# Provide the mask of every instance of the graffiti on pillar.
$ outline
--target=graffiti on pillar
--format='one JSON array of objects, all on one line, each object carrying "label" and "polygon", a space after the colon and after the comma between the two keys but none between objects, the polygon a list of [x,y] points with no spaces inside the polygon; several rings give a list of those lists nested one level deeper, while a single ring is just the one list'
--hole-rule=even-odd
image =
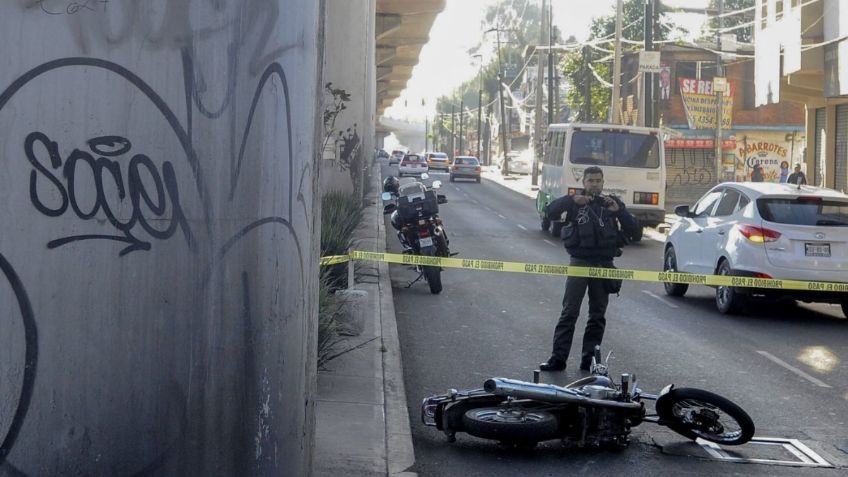
[{"label": "graffiti on pillar", "polygon": [[[139,250],[150,250],[150,242],[138,238],[132,230],[140,228],[152,237],[160,240],[169,239],[179,228],[190,248],[193,242],[191,231],[180,204],[179,192],[173,165],[170,161],[163,161],[161,171],[149,157],[141,153],[127,156],[132,147],[128,139],[118,136],[95,137],[86,141],[90,151],[75,148],[63,161],[59,152],[59,145],[42,132],[35,131],[29,134],[24,140],[24,153],[33,167],[30,176],[30,198],[33,205],[40,213],[50,217],[62,216],[69,208],[81,220],[106,219],[121,235],[97,234],[77,235],[57,238],[47,243],[48,248],[54,248],[76,241],[97,239],[124,242],[130,245],[120,251],[120,255]],[[84,211],[79,202],[75,179],[81,168],[93,176],[94,200]],[[39,194],[39,181],[46,181],[52,184],[51,194],[60,196],[59,204],[52,206]],[[114,213],[125,205],[132,210],[129,220],[121,221]],[[170,224],[163,231],[150,223],[151,215],[159,221]],[[153,191],[148,191],[142,179],[142,174],[148,175],[153,181]],[[117,196],[110,197],[105,190],[107,179],[117,192]]]},{"label": "graffiti on pillar", "polygon": [[[70,1],[46,0],[26,3],[35,12],[68,15],[81,27],[99,21],[97,28],[77,32],[75,39],[86,54],[100,40],[113,45],[129,39],[131,28],[143,29],[151,45],[170,46],[178,55],[184,91],[169,94],[141,78],[156,78],[156,72],[134,71],[121,64],[89,55],[50,60],[21,73],[8,84],[0,84],[0,114],[30,120],[22,106],[59,113],[61,105],[23,103],[44,80],[60,84],[65,76],[97,85],[122,84],[132,96],[128,117],[150,108],[154,114],[135,123],[163,121],[149,129],[162,137],[136,133],[126,125],[87,128],[85,120],[66,130],[53,124],[34,124],[14,133],[4,132],[4,147],[13,154],[1,157],[0,179],[20,182],[24,219],[41,221],[26,242],[58,257],[83,252],[115,257],[117,275],[136,270],[123,267],[140,266],[162,248],[184,253],[193,269],[180,271],[190,293],[178,297],[190,303],[199,296],[243,307],[241,339],[250,344],[273,322],[307,314],[312,199],[313,169],[308,160],[295,160],[290,93],[285,70],[276,58],[299,43],[297,32],[287,36],[298,40],[290,45],[272,45],[273,28],[279,23],[279,3],[247,1],[166,2],[158,29],[149,18],[133,18],[147,2]],[[16,462],[16,449],[32,453],[35,428],[51,428],[44,422],[51,400],[85,396],[84,379],[51,392],[51,384],[37,373],[57,366],[39,353],[40,337],[51,333],[64,316],[37,315],[39,290],[56,288],[51,276],[98,277],[100,270],[57,270],[37,283],[16,243],[0,240],[0,314],[7,310],[4,298],[10,296],[17,302],[12,317],[0,316],[1,335],[20,337],[23,351],[20,360],[0,366],[0,372],[20,376],[13,393],[5,381],[0,382],[0,474],[23,475],[44,473],[37,467]],[[201,335],[199,345],[192,344],[190,382],[167,382],[160,391],[167,403],[155,403],[157,416],[172,427],[166,439],[147,441],[137,447],[146,460],[140,467],[122,468],[118,457],[90,459],[86,468],[64,469],[82,474],[150,474],[168,463],[169,453],[184,443],[199,412],[197,404],[212,377],[205,367],[223,352]],[[242,383],[253,387],[244,391],[250,403],[260,402],[261,413],[244,413],[242,434],[253,433],[245,442],[251,456],[273,459],[277,450],[272,427],[279,383],[272,389],[249,345],[227,357],[247,368],[254,367]],[[276,264],[282,284],[293,290],[291,303],[270,305],[256,298],[266,284],[251,287],[253,269],[242,271],[249,259],[239,255],[252,252],[249,240],[268,240],[272,236],[289,266]],[[200,121],[226,121],[229,142],[219,156],[201,158],[194,129]],[[198,58],[201,51],[216,50],[204,42],[219,33],[225,38],[227,71],[222,89],[213,87]],[[264,167],[280,171],[279,199],[255,216],[240,213],[261,194],[251,188]],[[188,4],[222,11],[228,7],[236,11],[228,21],[196,30],[188,24]],[[139,298],[153,301],[155,293],[133,295],[120,285],[114,291],[128,295],[112,299],[133,319],[148,320],[133,308]],[[82,421],[65,430],[67,440],[84,441],[91,423]],[[89,310],[67,309],[67,314],[82,323],[103,323],[102,317],[85,317]],[[242,286],[229,290],[221,285],[228,273],[240,273]],[[238,52],[249,49],[247,74],[239,76]],[[279,123],[271,123],[279,141],[267,135],[268,124],[253,120],[263,113]],[[93,10],[117,12],[114,23],[98,19]],[[225,174],[210,174],[221,157]],[[84,99],[82,104],[102,104],[103,97]],[[42,421],[27,428],[27,416],[37,416]],[[71,421],[82,417],[64,414],[59,419]],[[89,281],[78,288],[89,292],[93,287]],[[102,403],[113,411],[120,402]],[[269,305],[279,315],[266,317]],[[108,110],[92,107],[86,115]],[[175,307],[164,299],[161,310]],[[216,318],[229,327],[229,316]],[[177,147],[162,147],[157,141],[172,143]],[[45,452],[64,452],[58,445]],[[359,141],[355,129],[348,140]],[[142,354],[133,358],[149,365]],[[260,257],[268,263],[280,257]],[[200,316],[201,326],[212,318]],[[267,149],[256,146],[265,140]]]}]

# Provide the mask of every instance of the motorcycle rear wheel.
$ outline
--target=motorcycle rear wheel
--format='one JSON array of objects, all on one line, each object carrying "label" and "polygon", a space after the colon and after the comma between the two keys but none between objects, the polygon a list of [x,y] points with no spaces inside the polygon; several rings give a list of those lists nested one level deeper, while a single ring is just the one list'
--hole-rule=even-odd
[{"label": "motorcycle rear wheel", "polygon": [[754,435],[755,427],[751,417],[740,407],[726,398],[707,391],[691,388],[677,388],[657,399],[656,410],[661,422],[674,431],[692,440],[700,438],[723,445],[740,445],[749,441]]},{"label": "motorcycle rear wheel", "polygon": [[468,410],[463,416],[463,424],[466,432],[471,435],[482,438],[495,440],[509,444],[532,444],[556,437],[558,426],[557,418],[549,412],[518,409],[493,408],[479,408]]},{"label": "motorcycle rear wheel", "polygon": [[423,271],[431,292],[431,294],[439,294],[442,290],[442,286],[440,274],[441,272],[441,268],[437,266],[424,266]]}]

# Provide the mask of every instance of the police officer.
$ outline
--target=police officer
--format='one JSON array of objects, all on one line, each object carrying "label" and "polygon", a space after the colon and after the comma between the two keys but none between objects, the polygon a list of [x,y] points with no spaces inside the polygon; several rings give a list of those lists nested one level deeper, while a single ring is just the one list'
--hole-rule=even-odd
[{"label": "police officer", "polygon": [[[570,258],[570,266],[613,268],[613,258],[621,255],[619,225],[626,236],[632,235],[639,226],[638,222],[625,208],[623,202],[614,196],[602,194],[604,179],[602,168],[595,166],[585,168],[582,180],[584,191],[575,195],[567,195],[554,200],[545,208],[548,220],[561,220],[563,213],[567,214],[561,236]],[[583,339],[580,369],[589,370],[594,347],[601,344],[605,328],[605,313],[610,295],[604,279],[567,276],[562,310],[554,334],[552,354],[548,360],[540,365],[542,371],[560,371],[565,369],[582,301],[588,289],[589,303],[589,316]]]}]

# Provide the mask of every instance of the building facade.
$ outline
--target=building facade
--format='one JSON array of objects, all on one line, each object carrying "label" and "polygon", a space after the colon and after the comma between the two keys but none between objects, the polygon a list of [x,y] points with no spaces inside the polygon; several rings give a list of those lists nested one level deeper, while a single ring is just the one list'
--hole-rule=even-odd
[{"label": "building facade", "polygon": [[757,0],[755,23],[755,76],[757,104],[770,104],[787,99],[800,102],[806,106],[806,133],[809,142],[804,159],[807,171],[808,182],[848,192],[848,3],[838,0],[793,0],[789,1]]},{"label": "building facade", "polygon": [[[722,153],[719,161],[715,156],[716,95],[713,83],[717,70],[716,55],[706,49],[675,46],[666,46],[661,49],[661,71],[655,87],[655,110],[660,124],[671,133],[665,143],[667,170],[667,209],[682,204],[691,204],[718,182],[750,180],[753,167],[758,164],[764,167],[765,181],[785,182],[795,163],[803,163],[806,144],[804,107],[799,103],[788,101],[758,107],[755,103],[753,74],[754,66],[752,55],[740,51],[735,59],[725,59],[723,63],[725,77],[729,86],[722,100]],[[638,117],[638,93],[642,76],[638,74],[638,54],[628,54],[622,61],[622,113],[624,121],[635,123]]]}]

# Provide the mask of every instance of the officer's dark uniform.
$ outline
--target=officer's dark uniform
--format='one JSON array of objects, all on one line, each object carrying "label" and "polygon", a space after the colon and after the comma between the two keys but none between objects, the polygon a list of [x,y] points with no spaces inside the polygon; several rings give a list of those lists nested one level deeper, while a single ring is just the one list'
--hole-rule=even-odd
[{"label": "officer's dark uniform", "polygon": [[[546,208],[547,219],[560,220],[563,212],[567,213],[563,241],[571,258],[570,265],[609,268],[613,267],[613,258],[621,255],[619,239],[619,224],[628,237],[639,227],[638,222],[625,208],[624,204],[615,196],[596,196],[589,204],[582,206],[575,204],[573,196],[567,195],[553,201]],[[583,297],[588,289],[589,301],[589,317],[584,334],[580,369],[589,369],[594,347],[601,344],[605,328],[605,313],[609,298],[603,279],[568,276],[566,282],[562,311],[555,329],[552,355],[548,362],[555,369],[563,369],[571,348],[572,340]],[[605,207],[604,200],[611,200],[618,202],[619,210],[615,213]]]}]

